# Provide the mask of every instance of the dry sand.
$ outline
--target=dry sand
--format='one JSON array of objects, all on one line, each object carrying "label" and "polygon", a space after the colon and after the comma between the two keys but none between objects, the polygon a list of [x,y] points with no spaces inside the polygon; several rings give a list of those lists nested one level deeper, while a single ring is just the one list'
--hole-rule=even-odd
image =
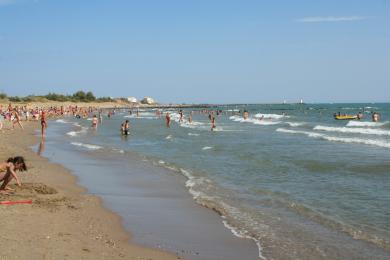
[{"label": "dry sand", "polygon": [[21,155],[26,158],[29,172],[22,172],[18,174],[22,181],[22,187],[16,187],[13,180],[11,187],[16,190],[8,195],[0,194],[0,201],[11,201],[32,199],[32,204],[8,205],[0,205],[1,230],[0,235],[0,259],[162,259],[180,259],[178,256],[157,250],[136,245],[129,243],[129,236],[123,229],[120,218],[102,207],[101,201],[96,197],[85,194],[86,190],[76,184],[76,179],[70,172],[60,165],[52,163],[36,154],[29,147],[40,141],[35,135],[35,131],[40,125],[36,122],[24,123],[26,129],[6,130],[0,131],[0,160],[4,161],[9,157]]}]

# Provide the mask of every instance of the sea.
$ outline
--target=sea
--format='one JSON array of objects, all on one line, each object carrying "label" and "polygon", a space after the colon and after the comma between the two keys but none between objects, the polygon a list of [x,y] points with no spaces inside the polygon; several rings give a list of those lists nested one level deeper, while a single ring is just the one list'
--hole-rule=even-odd
[{"label": "sea", "polygon": [[[106,201],[110,201],[108,194],[117,188],[128,185],[121,179],[117,179],[107,187],[103,185],[99,189],[92,185],[96,181],[88,168],[102,171],[105,178],[115,179],[117,175],[111,173],[114,169],[125,175],[131,173],[132,167],[129,161],[139,161],[183,180],[174,182],[189,195],[196,204],[216,212],[216,216],[231,236],[252,241],[257,245],[258,253],[255,258],[268,259],[390,259],[390,103],[375,103],[349,104],[255,104],[221,105],[204,108],[183,108],[184,119],[180,120],[179,109],[166,108],[160,117],[155,109],[139,108],[137,114],[135,109],[116,109],[114,115],[108,119],[105,110],[102,123],[95,129],[91,128],[91,118],[77,119],[70,116],[50,122],[46,147],[51,151],[46,156],[77,171],[72,161],[62,162],[60,150],[65,150],[74,157],[74,161],[84,160],[85,174],[79,173],[80,182],[94,194],[101,195]],[[334,120],[333,113],[356,115],[359,111],[364,114],[363,120]],[[120,127],[123,120],[130,120],[130,136],[121,136]],[[216,127],[212,132],[208,113],[205,109],[215,111]],[[132,216],[120,213],[127,205],[122,203],[120,207],[112,209],[126,219]],[[371,112],[380,112],[381,122],[371,122]],[[165,124],[165,115],[168,111],[172,121],[169,129]],[[196,252],[192,254],[194,259],[208,259],[207,255],[196,258]],[[249,118],[244,119],[241,113],[248,110]],[[192,123],[187,119],[192,110]],[[127,189],[135,189],[134,184]]]}]

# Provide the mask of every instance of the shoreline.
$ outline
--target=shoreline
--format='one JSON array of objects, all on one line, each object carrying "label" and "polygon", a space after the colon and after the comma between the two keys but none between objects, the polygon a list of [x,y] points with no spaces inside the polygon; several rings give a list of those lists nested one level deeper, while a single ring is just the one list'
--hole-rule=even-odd
[{"label": "shoreline", "polygon": [[[39,125],[35,122],[24,122],[25,129],[7,130],[2,133],[3,137],[0,142],[1,150],[0,154],[2,161],[14,155],[21,155],[26,158],[29,171],[17,174],[22,181],[22,187],[10,186],[16,190],[8,195],[0,194],[0,201],[11,200],[32,199],[32,205],[1,205],[0,212],[0,217],[3,221],[3,234],[0,238],[1,250],[0,257],[6,259],[10,257],[14,258],[53,259],[59,258],[80,259],[178,259],[182,259],[170,253],[155,249],[137,245],[131,242],[132,237],[125,229],[123,225],[123,219],[117,214],[104,207],[102,199],[94,195],[86,194],[86,189],[77,183],[77,177],[65,167],[37,154],[30,148],[34,145],[39,144],[39,138],[35,135]],[[24,138],[19,138],[21,134]]]},{"label": "shoreline", "polygon": [[[73,127],[68,128],[66,122],[55,120],[61,123],[52,126],[54,130],[51,134],[45,156],[56,162],[66,166],[79,178],[78,183],[87,188],[89,193],[97,195],[103,199],[104,206],[122,217],[126,229],[134,235],[134,241],[139,245],[166,250],[186,259],[236,259],[240,257],[247,259],[259,259],[259,245],[251,238],[239,235],[231,227],[226,226],[226,220],[220,213],[196,201],[188,190],[187,183],[188,177],[173,170],[155,164],[137,153],[131,154],[125,153],[115,149],[110,153],[113,148],[108,148],[97,145],[83,146],[84,142],[78,139],[76,144],[70,141],[65,141],[68,132],[74,132]],[[118,169],[113,165],[119,165],[123,168],[132,170],[126,173]],[[76,150],[72,150],[72,146],[77,146]],[[81,128],[77,124],[75,128]]]}]

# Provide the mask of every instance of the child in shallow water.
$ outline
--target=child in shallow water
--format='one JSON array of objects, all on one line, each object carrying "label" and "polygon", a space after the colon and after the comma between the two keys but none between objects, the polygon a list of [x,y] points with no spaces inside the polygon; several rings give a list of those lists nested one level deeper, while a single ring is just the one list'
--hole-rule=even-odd
[{"label": "child in shallow water", "polygon": [[4,192],[6,190],[13,190],[8,187],[7,187],[10,181],[11,181],[14,177],[16,181],[18,186],[21,186],[21,183],[16,173],[16,171],[26,171],[27,169],[24,158],[21,156],[15,156],[17,157],[10,158],[5,162],[4,163],[0,163],[0,183],[2,182],[1,186],[0,187],[0,192]]}]

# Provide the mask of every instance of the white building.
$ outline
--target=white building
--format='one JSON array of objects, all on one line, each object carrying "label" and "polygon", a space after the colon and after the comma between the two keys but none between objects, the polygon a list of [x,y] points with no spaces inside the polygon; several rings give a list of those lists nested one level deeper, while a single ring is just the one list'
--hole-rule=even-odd
[{"label": "white building", "polygon": [[137,103],[138,102],[136,98],[134,97],[128,97],[127,100],[129,103]]},{"label": "white building", "polygon": [[144,99],[142,99],[141,103],[144,104],[152,105],[157,103],[155,101],[153,98],[148,97],[144,97]]}]

